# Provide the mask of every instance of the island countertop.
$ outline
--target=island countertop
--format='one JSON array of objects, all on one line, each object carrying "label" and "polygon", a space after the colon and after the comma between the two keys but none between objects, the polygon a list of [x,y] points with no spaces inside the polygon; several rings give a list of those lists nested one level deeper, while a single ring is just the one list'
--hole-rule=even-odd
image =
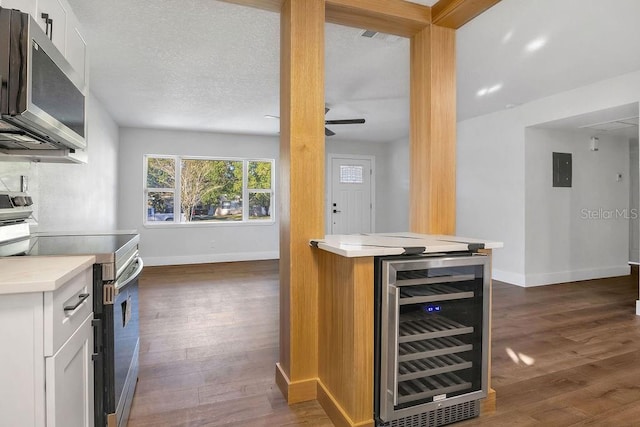
[{"label": "island countertop", "polygon": [[16,294],[21,293],[54,291],[70,280],[83,270],[95,263],[95,256],[36,256],[34,257],[9,257],[0,259],[0,294]]},{"label": "island countertop", "polygon": [[356,234],[350,235],[328,235],[321,239],[314,239],[309,242],[314,247],[346,257],[360,257],[411,254],[455,252],[482,249],[495,249],[503,247],[503,243],[489,240],[456,236],[423,234],[407,232],[393,233]]}]

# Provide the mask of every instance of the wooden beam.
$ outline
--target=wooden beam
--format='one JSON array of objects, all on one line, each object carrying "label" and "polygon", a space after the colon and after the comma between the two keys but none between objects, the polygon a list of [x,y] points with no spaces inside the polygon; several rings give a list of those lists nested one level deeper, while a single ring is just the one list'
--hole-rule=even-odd
[{"label": "wooden beam", "polygon": [[410,230],[417,233],[446,234],[455,234],[456,166],[456,105],[455,30],[430,25],[411,39],[410,56],[410,196]]},{"label": "wooden beam", "polygon": [[310,239],[324,235],[324,182],[325,178],[324,113],[324,36],[325,18],[323,1],[315,0],[285,0],[281,12],[280,122],[280,174],[279,178],[280,226],[280,357],[277,372],[277,381],[289,403],[315,399],[317,387],[318,353],[318,280],[316,259],[308,243]]},{"label": "wooden beam", "polygon": [[455,29],[459,28],[499,2],[501,0],[439,0],[432,8],[432,21],[434,25]]},{"label": "wooden beam", "polygon": [[431,11],[429,7],[399,0],[325,0],[326,6],[326,18],[327,22],[358,28],[373,30],[406,37],[410,37],[429,25],[431,21]]},{"label": "wooden beam", "polygon": [[220,0],[225,2],[237,4],[273,12],[280,12],[283,4],[283,0]]}]

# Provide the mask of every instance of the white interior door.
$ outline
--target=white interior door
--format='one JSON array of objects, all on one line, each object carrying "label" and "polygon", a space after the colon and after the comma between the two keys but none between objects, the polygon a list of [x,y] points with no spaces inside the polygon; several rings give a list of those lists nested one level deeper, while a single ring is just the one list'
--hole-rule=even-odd
[{"label": "white interior door", "polygon": [[342,157],[333,157],[331,161],[331,189],[329,203],[330,234],[347,234],[368,233],[372,231],[372,164],[371,159]]}]

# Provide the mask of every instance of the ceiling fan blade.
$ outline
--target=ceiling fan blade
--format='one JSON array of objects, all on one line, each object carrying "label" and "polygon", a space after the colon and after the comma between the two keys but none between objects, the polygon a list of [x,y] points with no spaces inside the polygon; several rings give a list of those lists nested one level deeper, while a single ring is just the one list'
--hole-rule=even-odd
[{"label": "ceiling fan blade", "polygon": [[331,136],[335,135],[335,132],[334,132],[329,129],[325,127],[325,136]]},{"label": "ceiling fan blade", "polygon": [[346,119],[342,120],[325,120],[325,124],[361,124],[365,123],[365,119]]}]

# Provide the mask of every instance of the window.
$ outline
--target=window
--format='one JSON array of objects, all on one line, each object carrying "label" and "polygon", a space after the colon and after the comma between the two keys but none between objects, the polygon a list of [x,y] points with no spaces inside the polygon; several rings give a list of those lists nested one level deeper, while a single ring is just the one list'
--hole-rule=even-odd
[{"label": "window", "polygon": [[340,165],[340,184],[363,184],[363,167],[356,165]]},{"label": "window", "polygon": [[158,156],[146,155],[145,160],[145,223],[167,223],[217,222],[215,223],[269,222],[273,221],[273,174],[274,160],[197,158],[182,156]]}]

